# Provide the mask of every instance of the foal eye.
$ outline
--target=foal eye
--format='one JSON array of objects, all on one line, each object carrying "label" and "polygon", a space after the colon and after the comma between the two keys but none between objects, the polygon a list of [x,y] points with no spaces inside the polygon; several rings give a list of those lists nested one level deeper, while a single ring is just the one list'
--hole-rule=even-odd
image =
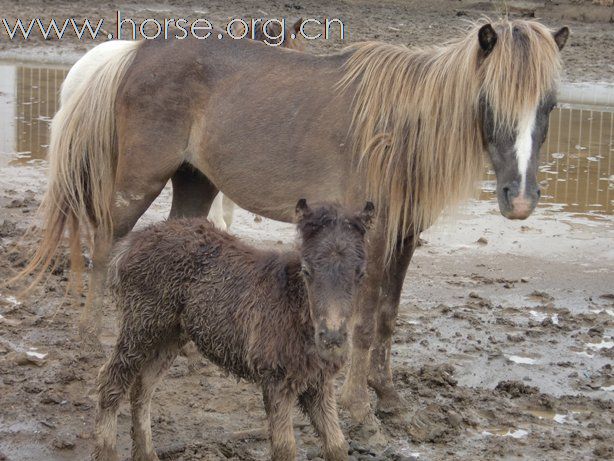
[{"label": "foal eye", "polygon": [[365,275],[365,271],[362,267],[359,267],[355,269],[356,279],[359,283],[363,279]]},{"label": "foal eye", "polygon": [[301,271],[302,275],[308,278],[311,278],[312,275],[310,270],[307,265],[303,263],[302,265],[301,263]]}]

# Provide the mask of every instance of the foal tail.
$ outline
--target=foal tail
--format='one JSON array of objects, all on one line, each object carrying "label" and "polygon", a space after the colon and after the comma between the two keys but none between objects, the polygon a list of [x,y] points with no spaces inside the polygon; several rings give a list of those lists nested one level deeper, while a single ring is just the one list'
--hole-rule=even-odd
[{"label": "foal tail", "polygon": [[51,267],[65,231],[69,231],[69,244],[71,256],[71,267],[77,274],[83,270],[83,256],[81,250],[81,238],[86,237],[93,252],[93,233],[98,238],[110,238],[112,234],[112,200],[118,151],[116,135],[115,101],[118,88],[138,49],[138,42],[129,42],[97,65],[96,71],[74,88],[52,120],[48,159],[50,164],[48,179],[49,183],[39,211],[42,215],[44,229],[41,242],[30,261],[14,280],[36,272],[37,276],[31,286],[38,282],[47,268]]}]

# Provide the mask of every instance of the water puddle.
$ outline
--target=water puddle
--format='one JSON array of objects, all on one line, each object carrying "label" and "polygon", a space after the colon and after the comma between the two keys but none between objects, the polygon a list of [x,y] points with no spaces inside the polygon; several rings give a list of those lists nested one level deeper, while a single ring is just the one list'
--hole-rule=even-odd
[{"label": "water puddle", "polygon": [[[542,185],[542,206],[584,215],[598,220],[600,215],[611,215],[614,211],[614,171],[612,158],[614,154],[614,106],[610,104],[587,104],[573,91],[563,91],[560,106],[551,114],[549,135],[542,151],[539,179]],[[10,62],[0,62],[0,165],[8,163],[26,165],[38,162],[46,156],[49,124],[58,107],[59,89],[68,70],[63,66],[36,66]],[[493,200],[494,174],[490,170],[484,177],[484,189],[480,197],[485,200]]]},{"label": "water puddle", "polygon": [[60,87],[68,69],[60,67],[38,67],[8,63],[0,63],[0,155],[12,154],[12,162],[19,164],[27,164],[45,158],[48,139],[49,123],[57,110]]},{"label": "water puddle", "polygon": [[531,357],[515,355],[506,355],[507,359],[511,362],[518,364],[531,365],[537,364],[538,363],[536,359]]},{"label": "water puddle", "polygon": [[563,414],[557,413],[553,410],[535,409],[529,409],[528,413],[537,418],[541,420],[551,420],[559,424],[563,424],[567,422],[568,414]]},{"label": "water puddle", "polygon": [[481,434],[485,436],[490,436],[511,437],[517,439],[523,438],[530,433],[526,430],[522,429],[506,428],[491,428],[487,430],[484,430]]},{"label": "water puddle", "polygon": [[558,325],[559,323],[559,319],[558,314],[554,314],[550,315],[547,313],[535,310],[530,310],[529,313],[533,319],[537,321],[538,322],[542,322],[547,319],[550,319],[554,325]]},{"label": "water puddle", "polygon": [[608,349],[614,347],[614,342],[610,337],[608,341],[605,339],[597,343],[587,343],[586,346],[587,347],[595,351],[603,349]]}]

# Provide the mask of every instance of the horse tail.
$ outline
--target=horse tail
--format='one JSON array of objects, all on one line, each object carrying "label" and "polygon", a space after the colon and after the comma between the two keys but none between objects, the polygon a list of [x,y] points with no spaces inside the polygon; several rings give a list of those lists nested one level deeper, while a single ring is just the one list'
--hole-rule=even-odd
[{"label": "horse tail", "polygon": [[118,152],[115,113],[115,101],[120,84],[138,49],[138,42],[125,42],[122,47],[117,47],[114,54],[107,56],[85,80],[73,88],[52,121],[48,159],[50,164],[48,178],[49,184],[39,209],[44,225],[41,241],[33,256],[25,267],[14,279],[18,279],[29,274],[39,273],[30,286],[38,282],[46,270],[54,265],[54,259],[65,233],[68,229],[72,271],[79,274],[83,268],[83,257],[81,249],[81,239],[86,238],[93,255],[93,234],[98,238],[111,238],[113,226],[112,219],[112,201]]}]

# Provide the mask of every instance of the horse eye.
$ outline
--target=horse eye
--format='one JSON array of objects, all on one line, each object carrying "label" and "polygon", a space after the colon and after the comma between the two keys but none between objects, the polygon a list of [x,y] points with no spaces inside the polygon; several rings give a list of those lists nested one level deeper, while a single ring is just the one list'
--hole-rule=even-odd
[{"label": "horse eye", "polygon": [[358,282],[362,281],[365,275],[365,270],[361,267],[357,267],[355,273],[356,271],[356,278]]},{"label": "horse eye", "polygon": [[301,267],[301,272],[305,277],[310,278],[311,278],[312,275],[310,270],[306,264],[302,262]]}]

